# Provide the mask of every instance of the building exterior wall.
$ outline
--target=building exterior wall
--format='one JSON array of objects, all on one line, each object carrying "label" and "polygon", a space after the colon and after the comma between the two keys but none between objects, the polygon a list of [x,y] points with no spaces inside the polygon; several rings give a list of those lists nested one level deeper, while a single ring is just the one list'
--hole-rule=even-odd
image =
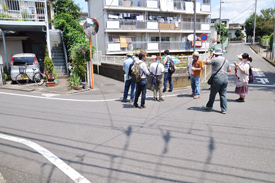
[{"label": "building exterior wall", "polygon": [[[193,3],[185,1],[149,0],[134,0],[130,1],[114,0],[106,0],[100,1],[92,0],[88,0],[88,6],[89,16],[92,18],[96,18],[100,26],[97,36],[98,40],[98,50],[102,51],[102,54],[124,54],[128,51],[134,51],[138,49],[146,50],[150,53],[159,53],[159,32],[161,35],[161,50],[169,49],[175,52],[188,52],[192,51],[191,42],[187,40],[188,35],[192,34],[194,30]],[[196,32],[198,38],[203,33],[210,34],[210,13],[211,15],[210,1],[206,4],[201,4],[205,1],[198,1],[197,12],[197,17]],[[95,35],[92,39],[93,45],[96,45]],[[162,19],[163,23],[159,23],[160,19]],[[200,46],[196,48],[200,51]]]}]

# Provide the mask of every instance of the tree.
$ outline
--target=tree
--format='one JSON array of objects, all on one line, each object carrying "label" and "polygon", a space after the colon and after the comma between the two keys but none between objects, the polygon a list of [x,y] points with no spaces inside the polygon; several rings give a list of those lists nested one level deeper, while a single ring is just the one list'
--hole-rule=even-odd
[{"label": "tree", "polygon": [[54,13],[58,15],[64,13],[70,14],[73,18],[74,19],[79,19],[80,17],[80,12],[81,10],[79,6],[75,4],[72,0],[57,0],[57,1],[53,3]]},{"label": "tree", "polygon": [[[260,36],[261,37],[266,35],[270,35],[273,31],[274,26],[275,14],[275,8],[270,8],[261,10],[260,15],[256,15],[256,30],[255,35],[256,37]],[[255,15],[254,13],[250,15],[250,16],[245,22],[245,27],[247,36],[253,36],[254,24],[254,15]]]},{"label": "tree", "polygon": [[238,29],[235,31],[235,35],[237,38],[240,37],[240,36],[242,33],[240,29]]},{"label": "tree", "polygon": [[[228,34],[229,33],[228,29],[225,28],[226,25],[225,24],[221,24],[221,39],[223,42],[226,41]],[[214,25],[216,29],[218,34],[220,34],[220,24],[219,23],[215,23]]]}]

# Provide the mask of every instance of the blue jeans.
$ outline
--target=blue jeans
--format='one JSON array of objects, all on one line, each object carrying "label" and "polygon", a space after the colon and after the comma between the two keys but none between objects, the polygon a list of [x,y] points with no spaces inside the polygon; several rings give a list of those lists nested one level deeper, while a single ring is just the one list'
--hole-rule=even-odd
[{"label": "blue jeans", "polygon": [[138,83],[136,85],[136,90],[134,104],[135,106],[139,105],[137,104],[139,96],[140,96],[140,93],[142,93],[141,100],[141,106],[144,106],[145,104],[146,93],[147,87],[148,82],[147,79],[143,79]]},{"label": "blue jeans", "polygon": [[128,93],[130,87],[131,85],[131,89],[130,100],[134,100],[134,94],[135,86],[135,82],[131,79],[125,81],[124,94],[123,99],[127,99]]},{"label": "blue jeans", "polygon": [[192,94],[194,94],[196,96],[200,96],[200,76],[198,76],[196,77],[191,75],[190,77],[191,81]]},{"label": "blue jeans", "polygon": [[167,79],[169,81],[169,85],[170,85],[169,89],[172,90],[173,90],[173,87],[172,74],[168,72],[165,72],[164,77],[164,90],[167,90]]},{"label": "blue jeans", "polygon": [[228,76],[225,74],[221,75],[216,75],[214,78],[212,86],[211,84],[211,89],[210,93],[209,100],[206,106],[212,108],[214,103],[216,94],[219,93],[220,97],[220,104],[221,110],[226,112],[227,110],[227,100],[226,96],[227,90],[228,80]]}]

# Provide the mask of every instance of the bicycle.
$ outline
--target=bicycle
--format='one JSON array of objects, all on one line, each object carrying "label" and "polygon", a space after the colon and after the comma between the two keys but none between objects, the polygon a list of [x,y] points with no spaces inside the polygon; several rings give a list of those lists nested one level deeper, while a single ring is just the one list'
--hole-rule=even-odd
[{"label": "bicycle", "polygon": [[[16,77],[16,82],[20,85],[29,83],[30,80],[34,81],[38,86],[39,86],[43,85],[46,81],[46,78],[40,71],[36,72],[34,71],[37,69],[33,68],[32,67],[33,73],[33,77],[31,80],[30,78],[26,71],[27,67],[27,65],[19,67],[19,73]],[[26,82],[21,82],[19,81],[23,81],[22,80]]]}]

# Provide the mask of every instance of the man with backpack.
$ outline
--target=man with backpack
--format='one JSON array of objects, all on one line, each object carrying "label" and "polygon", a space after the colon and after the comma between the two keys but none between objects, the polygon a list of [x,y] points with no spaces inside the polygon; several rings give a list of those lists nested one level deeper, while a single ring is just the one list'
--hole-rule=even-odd
[{"label": "man with backpack", "polygon": [[141,105],[140,107],[141,109],[146,108],[145,103],[146,93],[148,81],[147,80],[147,75],[149,75],[150,74],[144,61],[145,61],[147,57],[145,52],[140,52],[139,55],[139,60],[135,62],[134,66],[132,67],[132,71],[131,75],[134,82],[136,82],[136,90],[134,102],[133,107],[135,108],[139,107],[137,103],[139,98],[140,94],[142,94],[141,99]]},{"label": "man with backpack", "polygon": [[128,90],[129,92],[130,85],[131,87],[130,102],[132,103],[134,99],[135,83],[132,79],[130,74],[129,73],[130,69],[131,71],[131,67],[134,63],[134,62],[133,58],[132,60],[133,54],[132,52],[128,52],[127,55],[127,59],[124,61],[123,66],[123,70],[124,70],[126,75],[125,80],[124,94],[123,97],[122,102],[127,102]]},{"label": "man with backpack", "polygon": [[169,54],[169,50],[165,50],[164,52],[165,58],[164,63],[163,63],[165,66],[164,80],[164,84],[163,93],[167,91],[167,79],[169,82],[169,88],[168,92],[172,92],[173,90],[173,86],[172,75],[175,71],[174,62],[173,63],[172,58]]}]

